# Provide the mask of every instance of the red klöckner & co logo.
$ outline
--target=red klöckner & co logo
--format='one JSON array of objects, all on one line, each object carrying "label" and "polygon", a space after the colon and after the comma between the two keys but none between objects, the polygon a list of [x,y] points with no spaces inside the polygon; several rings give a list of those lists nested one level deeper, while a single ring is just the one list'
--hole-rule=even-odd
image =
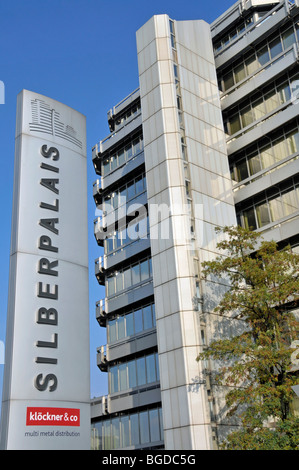
[{"label": "red kl\u00f6ckner & co logo", "polygon": [[80,409],[62,408],[31,407],[27,407],[26,425],[37,425],[76,426],[80,426]]}]

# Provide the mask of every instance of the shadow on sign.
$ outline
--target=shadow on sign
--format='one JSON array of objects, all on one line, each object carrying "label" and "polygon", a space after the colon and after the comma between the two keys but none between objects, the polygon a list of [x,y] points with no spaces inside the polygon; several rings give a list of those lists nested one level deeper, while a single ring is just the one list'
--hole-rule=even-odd
[{"label": "shadow on sign", "polygon": [[0,341],[0,365],[3,364],[4,364],[4,342],[2,341]]}]

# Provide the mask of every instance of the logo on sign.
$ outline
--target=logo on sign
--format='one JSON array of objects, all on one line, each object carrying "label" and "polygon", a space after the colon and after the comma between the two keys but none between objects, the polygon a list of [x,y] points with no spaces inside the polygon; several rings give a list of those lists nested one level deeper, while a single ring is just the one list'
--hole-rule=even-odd
[{"label": "logo on sign", "polygon": [[77,133],[71,125],[66,124],[61,121],[60,114],[54,109],[49,106],[45,101],[39,99],[31,100],[32,121],[29,125],[31,132],[40,132],[48,134],[59,137],[72,143],[82,149],[82,143],[77,137]]},{"label": "logo on sign", "polygon": [[27,407],[26,424],[28,426],[32,425],[47,426],[80,426],[80,409],[60,408],[38,407]]}]

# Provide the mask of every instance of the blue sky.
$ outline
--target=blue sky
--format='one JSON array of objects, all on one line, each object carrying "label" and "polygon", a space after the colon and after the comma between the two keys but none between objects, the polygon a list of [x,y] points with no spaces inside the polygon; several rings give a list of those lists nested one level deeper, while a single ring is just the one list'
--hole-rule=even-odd
[{"label": "blue sky", "polygon": [[[107,111],[139,86],[136,46],[136,31],[155,14],[167,14],[172,18],[178,20],[203,19],[210,23],[234,3],[230,0],[216,0],[209,2],[202,0],[152,0],[148,1],[126,0],[34,0],[0,0],[0,79],[5,85],[5,104],[0,104],[0,197],[1,211],[0,250],[0,341],[5,342],[5,332],[7,303],[13,186],[14,146],[16,103],[17,94],[24,88],[47,96],[62,102],[84,114],[87,119],[87,144],[89,201],[90,313],[91,387],[91,397],[107,394],[107,376],[99,371],[96,365],[96,347],[106,343],[105,331],[99,327],[95,319],[95,302],[104,296],[103,288],[98,285],[94,275],[94,259],[101,254],[93,236],[93,223],[95,208],[92,196],[92,183],[96,179],[91,158],[91,149],[94,144],[108,135]],[[0,398],[2,391],[3,365],[0,364]]]}]

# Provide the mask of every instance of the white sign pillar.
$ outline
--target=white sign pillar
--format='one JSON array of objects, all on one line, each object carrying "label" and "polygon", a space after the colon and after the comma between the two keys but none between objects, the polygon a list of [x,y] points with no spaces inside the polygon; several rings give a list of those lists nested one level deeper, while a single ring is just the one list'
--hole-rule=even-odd
[{"label": "white sign pillar", "polygon": [[2,449],[90,449],[90,397],[88,271],[87,196],[86,119],[82,114],[59,102],[35,93],[24,90],[18,95],[16,130],[14,182],[8,309],[0,445]]}]

